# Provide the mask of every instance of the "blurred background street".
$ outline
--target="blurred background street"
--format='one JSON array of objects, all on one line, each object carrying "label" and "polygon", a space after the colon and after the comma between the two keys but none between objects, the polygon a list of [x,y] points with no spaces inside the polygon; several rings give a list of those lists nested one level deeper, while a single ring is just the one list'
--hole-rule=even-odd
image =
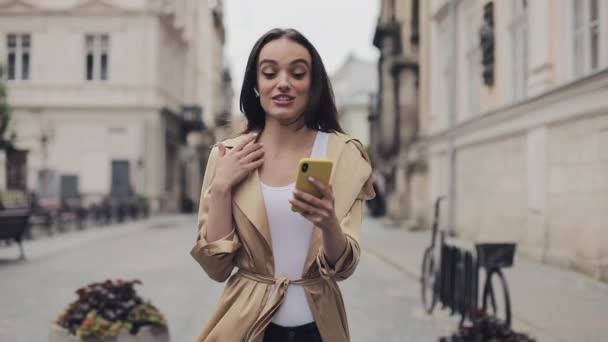
[{"label": "blurred background street", "polygon": [[[82,232],[73,232],[68,236],[41,239],[28,244],[28,264],[8,260],[16,253],[16,247],[0,250],[0,289],[2,296],[0,315],[0,341],[25,342],[46,340],[51,322],[67,303],[75,299],[74,290],[84,284],[109,278],[140,279],[144,283],[140,290],[143,297],[151,298],[168,318],[172,341],[191,341],[199,332],[218,299],[224,285],[208,279],[198,264],[192,262],[189,252],[194,234],[196,218],[192,216],[162,216],[151,220],[92,229]],[[352,280],[340,284],[344,292],[353,341],[424,341],[451,331],[456,321],[446,316],[432,318],[424,314],[419,302],[419,284],[415,279],[374,255],[365,252],[358,270]]]}]

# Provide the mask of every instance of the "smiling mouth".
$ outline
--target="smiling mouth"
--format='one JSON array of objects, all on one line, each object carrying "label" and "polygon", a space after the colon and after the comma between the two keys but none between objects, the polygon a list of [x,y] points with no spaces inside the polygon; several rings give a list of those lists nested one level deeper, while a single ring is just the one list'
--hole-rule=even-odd
[{"label": "smiling mouth", "polygon": [[272,99],[275,103],[280,104],[287,104],[291,103],[294,99],[294,97],[286,95],[279,95],[272,97]]}]

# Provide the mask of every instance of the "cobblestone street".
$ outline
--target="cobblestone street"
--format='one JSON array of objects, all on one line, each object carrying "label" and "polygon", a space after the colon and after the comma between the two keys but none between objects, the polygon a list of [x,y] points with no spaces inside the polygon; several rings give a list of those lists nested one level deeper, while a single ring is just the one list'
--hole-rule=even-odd
[{"label": "cobblestone street", "polygon": [[[208,279],[189,254],[194,237],[195,216],[171,216],[120,225],[67,233],[48,238],[44,237],[26,243],[25,248],[28,259],[24,262],[12,261],[18,254],[15,246],[0,248],[0,341],[23,342],[47,341],[50,323],[66,305],[75,299],[74,290],[83,285],[108,278],[139,279],[144,283],[139,289],[142,298],[151,300],[168,318],[172,342],[192,341],[209,315],[223,286]],[[431,318],[425,315],[421,309],[418,283],[412,277],[373,254],[365,251],[355,276],[339,284],[343,289],[348,312],[352,341],[435,341],[455,328],[457,321],[440,313]]]}]

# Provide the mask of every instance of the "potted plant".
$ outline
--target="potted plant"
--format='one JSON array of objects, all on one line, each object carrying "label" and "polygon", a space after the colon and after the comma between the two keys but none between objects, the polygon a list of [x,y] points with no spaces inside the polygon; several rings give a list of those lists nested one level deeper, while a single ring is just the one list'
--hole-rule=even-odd
[{"label": "potted plant", "polygon": [[141,341],[152,342],[169,342],[168,328],[164,316],[157,308],[137,295],[134,286],[142,283],[138,280],[129,281],[115,280],[107,280],[100,283],[93,283],[77,290],[78,299],[69,305],[52,324],[50,338],[50,342],[74,342],[78,341],[89,342],[137,342]]},{"label": "potted plant", "polygon": [[537,340],[523,333],[519,333],[515,331],[503,321],[491,315],[489,315],[480,310],[480,311],[474,314],[469,325],[461,324],[458,330],[449,337],[440,337],[439,342],[475,342],[479,341],[498,342],[534,342]]}]

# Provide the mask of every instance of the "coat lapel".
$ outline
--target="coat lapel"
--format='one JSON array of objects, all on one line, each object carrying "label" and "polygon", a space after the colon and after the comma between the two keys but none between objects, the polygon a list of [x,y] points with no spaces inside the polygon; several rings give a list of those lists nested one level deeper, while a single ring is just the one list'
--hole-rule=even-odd
[{"label": "coat lapel", "polygon": [[256,170],[241,183],[235,191],[233,201],[262,235],[271,249],[272,243],[265,205],[261,188],[259,174],[257,170]]},{"label": "coat lapel", "polygon": [[[348,213],[354,202],[363,191],[363,198],[367,198],[368,194],[373,197],[371,188],[371,184],[368,184],[371,171],[371,166],[367,155],[358,141],[356,144],[367,163],[365,163],[359,154],[345,153],[345,149],[349,141],[354,139],[344,134],[331,134],[328,146],[328,153],[327,158],[333,161],[332,175],[330,181],[333,188],[335,199],[335,210],[337,218],[341,221]],[[305,274],[310,270],[312,265],[315,261],[320,247],[322,243],[322,233],[320,229],[314,229],[309,248],[303,272]]]},{"label": "coat lapel", "polygon": [[[345,135],[331,134],[330,133],[328,142],[327,159],[331,160],[333,164],[330,180],[330,184],[333,186],[335,182],[335,176],[338,165],[337,165],[339,158],[347,140],[345,139]],[[309,244],[309,248],[304,266],[303,274],[304,274],[309,270],[311,265],[315,262],[316,257],[322,241],[322,233],[320,229],[316,228],[313,231],[311,239]]]},{"label": "coat lapel", "polygon": [[[265,239],[270,251],[272,250],[272,244],[270,231],[268,222],[267,215],[260,183],[259,173],[257,169],[241,182],[235,190],[233,196],[233,203],[238,207]],[[240,136],[235,138],[227,140],[221,143],[230,148],[234,148],[244,136]]]}]

